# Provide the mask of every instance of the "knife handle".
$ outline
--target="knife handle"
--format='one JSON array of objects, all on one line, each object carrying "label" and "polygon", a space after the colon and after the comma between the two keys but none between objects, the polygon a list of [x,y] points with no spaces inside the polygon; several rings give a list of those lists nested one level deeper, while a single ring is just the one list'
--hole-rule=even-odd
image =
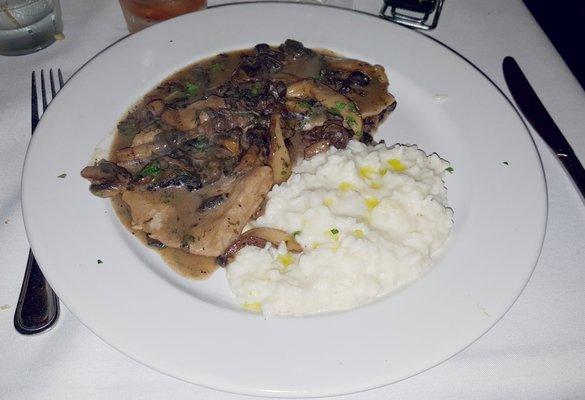
[{"label": "knife handle", "polygon": [[570,149],[569,151],[556,153],[557,157],[561,162],[564,167],[568,173],[573,179],[574,184],[580,192],[582,197],[582,200],[585,201],[585,170],[579,160],[575,153]]}]

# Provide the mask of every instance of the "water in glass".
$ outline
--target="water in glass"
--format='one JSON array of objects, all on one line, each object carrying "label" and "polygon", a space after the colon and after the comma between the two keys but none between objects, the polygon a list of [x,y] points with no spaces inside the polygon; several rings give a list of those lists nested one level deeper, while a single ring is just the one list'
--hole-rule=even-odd
[{"label": "water in glass", "polygon": [[48,46],[61,37],[63,27],[59,0],[0,0],[0,55],[19,55],[31,53],[42,49]]}]

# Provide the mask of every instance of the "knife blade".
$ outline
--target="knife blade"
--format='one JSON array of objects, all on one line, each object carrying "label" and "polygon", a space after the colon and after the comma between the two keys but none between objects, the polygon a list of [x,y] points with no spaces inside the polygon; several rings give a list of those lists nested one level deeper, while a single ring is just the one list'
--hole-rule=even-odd
[{"label": "knife blade", "polygon": [[505,80],[510,91],[519,109],[535,130],[552,150],[567,172],[571,177],[575,185],[580,192],[583,200],[585,201],[585,170],[573,150],[556,124],[542,103],[517,63],[513,57],[508,56],[503,59],[503,71]]}]

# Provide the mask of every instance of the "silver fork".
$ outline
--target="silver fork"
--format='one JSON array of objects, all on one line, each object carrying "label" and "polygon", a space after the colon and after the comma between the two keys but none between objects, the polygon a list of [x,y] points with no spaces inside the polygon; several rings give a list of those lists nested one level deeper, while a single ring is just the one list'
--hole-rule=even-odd
[{"label": "silver fork", "polygon": [[[14,318],[15,329],[22,334],[27,335],[43,332],[52,326],[56,322],[59,312],[59,302],[58,298],[44,277],[30,249],[24,278]],[[31,97],[31,135],[33,134],[39,120],[39,111],[37,95],[37,89],[35,72],[33,70],[32,74]],[[51,101],[64,84],[61,69],[57,70],[59,87],[56,88],[53,70],[49,70],[49,81],[51,93]],[[47,93],[44,74],[44,70],[41,70],[40,75],[42,106],[43,113],[48,106]]]}]

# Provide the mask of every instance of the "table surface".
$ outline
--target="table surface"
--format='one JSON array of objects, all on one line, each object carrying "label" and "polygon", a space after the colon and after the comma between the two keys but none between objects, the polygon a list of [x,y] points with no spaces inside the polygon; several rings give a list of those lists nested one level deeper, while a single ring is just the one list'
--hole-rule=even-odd
[{"label": "table surface", "polygon": [[[192,385],[158,373],[130,359],[107,345],[87,329],[64,307],[55,328],[41,335],[26,338],[14,330],[12,320],[24,272],[28,249],[20,207],[20,174],[30,134],[30,70],[60,67],[67,78],[98,52],[128,34],[117,1],[61,0],[66,39],[36,54],[14,58],[0,57],[0,204],[0,399],[191,399],[196,398],[232,400],[248,398]],[[546,236],[541,256],[531,280],[514,306],[488,333],[467,349],[438,366],[411,378],[382,388],[340,397],[344,399],[479,399],[514,398],[539,399],[583,399],[585,387],[585,207],[569,179],[541,139],[532,132],[543,162],[548,186],[549,209]],[[517,59],[545,105],[583,162],[585,157],[585,94],[546,36],[520,0],[447,0],[438,28],[428,34],[453,49],[476,65],[507,94],[501,68],[502,57],[510,54]],[[355,8],[377,14],[381,0],[355,0]],[[209,0],[210,5],[226,2]]]}]

